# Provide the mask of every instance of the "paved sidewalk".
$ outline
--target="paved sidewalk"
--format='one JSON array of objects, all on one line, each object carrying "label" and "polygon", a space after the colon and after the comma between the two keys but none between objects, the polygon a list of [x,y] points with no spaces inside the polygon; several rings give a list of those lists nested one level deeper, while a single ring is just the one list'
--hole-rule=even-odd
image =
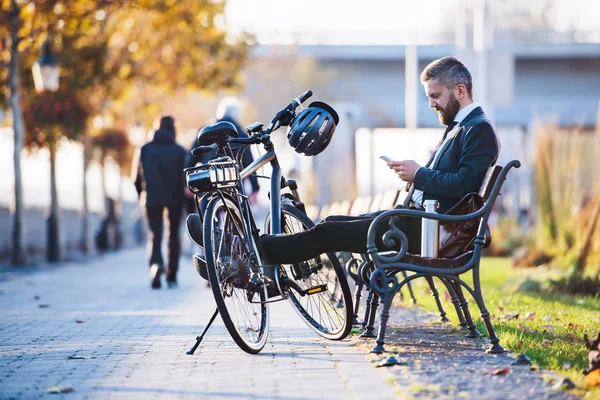
[{"label": "paved sidewalk", "polygon": [[[319,338],[302,322],[287,302],[275,303],[271,309],[271,337],[264,350],[257,356],[248,355],[239,349],[227,333],[219,317],[194,356],[185,355],[215,308],[211,291],[196,274],[188,257],[182,258],[179,289],[150,290],[144,249],[138,248],[108,255],[93,262],[73,263],[16,272],[0,271],[0,398],[123,398],[290,399],[375,399],[394,398],[400,394],[388,370],[374,368],[370,357],[362,350],[352,345],[350,339],[335,343]],[[73,388],[73,392],[57,395],[47,394],[47,389],[55,385]]]}]

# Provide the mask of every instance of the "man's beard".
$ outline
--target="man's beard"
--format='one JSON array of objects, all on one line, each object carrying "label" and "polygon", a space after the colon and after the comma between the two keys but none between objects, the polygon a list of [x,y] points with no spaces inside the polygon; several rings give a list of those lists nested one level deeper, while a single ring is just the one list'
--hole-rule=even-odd
[{"label": "man's beard", "polygon": [[438,110],[440,122],[444,125],[447,126],[452,123],[456,115],[460,108],[460,104],[458,100],[452,95],[451,95],[447,105],[444,109],[440,109]]}]

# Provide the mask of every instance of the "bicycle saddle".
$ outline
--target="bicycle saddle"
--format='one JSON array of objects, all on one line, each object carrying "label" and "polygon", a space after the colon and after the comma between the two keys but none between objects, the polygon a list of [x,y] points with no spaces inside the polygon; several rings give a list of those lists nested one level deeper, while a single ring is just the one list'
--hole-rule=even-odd
[{"label": "bicycle saddle", "polygon": [[198,135],[198,142],[200,146],[206,146],[210,145],[214,143],[221,145],[225,144],[229,137],[238,137],[239,135],[235,127],[232,123],[226,121],[222,121],[217,123],[203,127],[200,131]]}]

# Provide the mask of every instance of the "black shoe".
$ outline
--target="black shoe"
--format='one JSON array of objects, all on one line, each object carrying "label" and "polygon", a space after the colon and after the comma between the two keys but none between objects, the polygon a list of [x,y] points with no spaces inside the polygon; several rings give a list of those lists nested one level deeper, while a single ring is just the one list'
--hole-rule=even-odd
[{"label": "black shoe", "polygon": [[161,287],[161,276],[164,272],[164,268],[161,266],[157,264],[153,264],[150,268],[150,275],[152,279],[151,284],[152,289],[160,289]]},{"label": "black shoe", "polygon": [[189,214],[186,220],[186,231],[190,239],[199,246],[203,246],[203,242],[202,223],[198,214],[193,213]]},{"label": "black shoe", "polygon": [[178,288],[178,284],[176,280],[167,280],[167,288],[172,289]]}]

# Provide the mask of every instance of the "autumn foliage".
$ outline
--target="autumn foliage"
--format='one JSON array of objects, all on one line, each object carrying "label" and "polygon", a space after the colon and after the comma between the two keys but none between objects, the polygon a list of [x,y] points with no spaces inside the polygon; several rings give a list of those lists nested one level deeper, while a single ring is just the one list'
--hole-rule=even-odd
[{"label": "autumn foliage", "polygon": [[70,140],[74,140],[84,131],[87,120],[89,116],[89,110],[76,94],[66,89],[55,92],[49,92],[47,91],[32,97],[29,103],[25,105],[23,113],[26,129],[25,142],[25,146],[30,147],[45,147],[49,144],[55,144],[61,137],[65,137]]}]

